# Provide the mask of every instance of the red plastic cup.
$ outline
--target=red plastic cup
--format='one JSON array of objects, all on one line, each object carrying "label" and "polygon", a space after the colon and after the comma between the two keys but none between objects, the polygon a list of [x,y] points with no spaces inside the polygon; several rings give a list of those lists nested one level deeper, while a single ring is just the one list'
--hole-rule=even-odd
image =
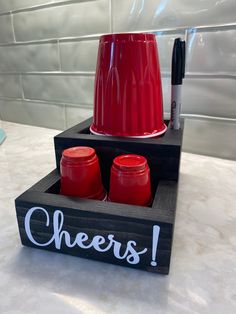
[{"label": "red plastic cup", "polygon": [[97,156],[94,149],[89,147],[78,146],[78,147],[69,148],[63,151],[61,160],[60,164],[61,180],[61,188],[60,193],[64,195],[73,196],[77,196],[83,198],[102,200],[104,200],[106,196],[106,193],[103,187],[102,182],[100,168]]},{"label": "red plastic cup", "polygon": [[138,155],[129,154],[127,155],[122,155],[117,157],[113,160],[113,164],[111,169],[110,182],[109,200],[114,202],[121,203],[137,205],[146,206],[150,205],[152,200],[151,190],[150,175],[150,170],[145,157]]},{"label": "red plastic cup", "polygon": [[164,133],[167,128],[163,121],[163,112],[162,89],[156,39],[154,34],[130,33],[124,34],[116,34],[104,35],[100,37],[95,83],[94,112],[92,124],[90,130],[93,134],[129,137],[145,138],[158,136]]}]

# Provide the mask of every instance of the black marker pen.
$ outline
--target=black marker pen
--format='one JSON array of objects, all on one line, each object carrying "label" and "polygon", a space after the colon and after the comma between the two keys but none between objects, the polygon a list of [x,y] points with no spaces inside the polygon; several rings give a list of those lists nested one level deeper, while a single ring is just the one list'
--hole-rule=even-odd
[{"label": "black marker pen", "polygon": [[171,91],[171,113],[170,124],[172,129],[179,129],[180,127],[180,112],[181,108],[182,88],[182,82],[185,75],[185,41],[181,41],[181,38],[176,38],[174,44],[172,56],[172,65],[171,86],[172,84]]}]

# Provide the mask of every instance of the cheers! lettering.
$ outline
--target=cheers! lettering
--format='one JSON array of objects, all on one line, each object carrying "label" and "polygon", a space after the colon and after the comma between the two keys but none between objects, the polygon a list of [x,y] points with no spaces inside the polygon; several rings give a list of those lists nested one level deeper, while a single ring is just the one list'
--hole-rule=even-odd
[{"label": "cheers! lettering", "polygon": [[[90,239],[86,233],[82,232],[78,232],[74,240],[71,239],[71,236],[67,230],[63,230],[64,216],[63,212],[59,210],[56,210],[53,215],[53,219],[52,223],[53,227],[53,233],[52,237],[48,241],[44,243],[40,243],[35,240],[32,234],[30,226],[31,217],[34,212],[39,211],[44,212],[46,220],[45,224],[48,228],[50,224],[50,218],[47,210],[41,207],[32,207],[27,213],[25,217],[25,230],[28,237],[31,242],[35,245],[41,247],[45,247],[54,244],[55,248],[60,251],[63,239],[65,244],[68,248],[72,248],[76,246],[82,249],[94,249],[98,252],[106,252],[112,249],[115,258],[123,260],[124,258],[130,264],[138,264],[140,261],[140,255],[147,253],[147,248],[144,248],[141,252],[136,249],[137,245],[135,241],[131,240],[127,242],[125,252],[121,255],[121,249],[122,243],[114,239],[114,234],[109,234],[106,238],[100,235],[96,235],[92,238],[90,244],[85,244]],[[160,227],[155,225],[153,228],[153,234],[156,237],[152,240],[155,247],[153,247],[152,252],[156,252],[158,242]],[[156,266],[155,256],[150,264],[154,266],[153,260]]]}]

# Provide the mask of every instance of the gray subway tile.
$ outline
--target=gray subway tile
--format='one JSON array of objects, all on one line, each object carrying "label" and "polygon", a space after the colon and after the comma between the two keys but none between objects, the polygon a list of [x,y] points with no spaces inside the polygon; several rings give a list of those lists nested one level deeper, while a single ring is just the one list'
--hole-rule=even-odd
[{"label": "gray subway tile", "polygon": [[11,17],[9,14],[7,15],[0,16],[0,43],[10,43],[14,41],[13,31],[12,26]]},{"label": "gray subway tile", "polygon": [[[182,104],[181,113],[186,114],[191,114],[211,116],[219,117],[232,118],[236,118],[235,93],[235,80],[231,79],[209,78],[193,78],[185,77],[182,88]],[[170,96],[171,98],[170,78],[166,78],[162,80],[163,87],[164,109],[165,112],[170,112]]]},{"label": "gray subway tile", "polygon": [[4,46],[0,46],[0,71],[8,72],[9,71],[19,71],[23,72],[32,71],[59,71],[59,63],[58,48],[56,43],[47,43],[49,44],[26,45]]},{"label": "gray subway tile", "polygon": [[223,24],[231,23],[235,23],[236,0],[219,1],[217,0],[193,1],[185,0],[186,1],[174,0],[169,1],[167,0],[147,0],[149,1],[141,0],[112,0],[113,20],[113,31],[118,32],[144,30],[164,29],[169,28],[188,27]]},{"label": "gray subway tile", "polygon": [[0,99],[0,109],[1,115],[3,120],[19,123],[51,128],[57,129],[61,129],[61,130],[65,128],[65,123],[64,106],[62,105],[32,102],[28,101],[14,100],[6,100]]},{"label": "gray subway tile", "polygon": [[[0,13],[5,13],[11,11],[19,10],[23,10],[31,8],[37,8],[38,6],[45,5],[60,5],[60,3],[64,3],[72,1],[73,0],[0,0]],[[78,2],[81,1],[87,1],[85,0],[78,0]],[[89,1],[94,1],[92,0],[86,0]]]},{"label": "gray subway tile", "polygon": [[4,97],[21,98],[22,94],[22,89],[19,75],[0,75],[0,96]]},{"label": "gray subway tile", "polygon": [[0,13],[3,13],[20,9],[23,9],[39,5],[55,2],[56,1],[46,0],[0,0]]},{"label": "gray subway tile", "polygon": [[179,33],[180,34],[170,34],[172,35],[161,34],[156,36],[157,43],[158,49],[159,61],[161,69],[161,71],[168,72],[172,71],[171,70],[171,67],[172,51],[175,38],[179,37],[182,38],[183,38],[183,34]]},{"label": "gray subway tile", "polygon": [[183,113],[189,113],[200,114],[221,117],[232,118],[236,118],[235,93],[235,80],[231,79],[209,78],[205,79],[203,78],[195,79],[187,77],[184,81],[183,90]]},{"label": "gray subway tile", "polygon": [[188,55],[187,64],[187,71],[191,73],[198,72],[203,73],[216,73],[214,74],[224,73],[228,74],[235,75],[236,71],[236,56],[235,52],[236,42],[236,29],[226,30],[219,30],[218,31],[208,32],[197,32],[193,31],[188,34],[187,57]]},{"label": "gray subway tile", "polygon": [[11,0],[5,1],[7,0],[0,0],[0,13],[3,13],[11,11]]},{"label": "gray subway tile", "polygon": [[79,104],[84,104],[93,105],[94,81],[94,77],[80,76],[58,75],[23,75],[22,78],[25,98],[30,99],[35,99],[48,101],[65,102]]},{"label": "gray subway tile", "polygon": [[23,41],[38,40],[52,38],[70,37],[77,36],[100,33],[104,33],[109,31],[109,0],[99,0],[97,1],[79,2],[68,5],[53,7],[32,11],[14,14],[15,37],[17,41]]},{"label": "gray subway tile", "polygon": [[83,41],[85,40],[77,42],[70,42],[60,43],[60,50],[62,70],[65,71],[95,71],[96,67],[97,56],[98,44],[98,40],[93,40]]},{"label": "gray subway tile", "polygon": [[162,77],[162,88],[163,100],[164,112],[170,112],[170,108],[171,94],[171,78],[169,77]]},{"label": "gray subway tile", "polygon": [[223,158],[236,160],[236,145],[232,145],[232,135],[236,133],[236,124],[235,122],[213,119],[206,119],[186,118],[185,121],[184,133],[183,142],[183,150],[187,152],[212,156]]},{"label": "gray subway tile", "polygon": [[66,127],[68,128],[73,126],[93,116],[93,110],[89,108],[88,109],[84,108],[81,108],[77,106],[66,105],[65,109],[66,115]]}]

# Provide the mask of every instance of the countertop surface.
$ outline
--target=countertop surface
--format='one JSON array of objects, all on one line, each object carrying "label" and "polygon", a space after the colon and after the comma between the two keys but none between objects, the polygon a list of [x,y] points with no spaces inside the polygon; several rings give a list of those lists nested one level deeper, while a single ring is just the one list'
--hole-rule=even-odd
[{"label": "countertop surface", "polygon": [[88,260],[30,248],[22,247],[19,237],[14,204],[14,199],[55,167],[53,144],[53,138],[59,131],[11,123],[0,121],[0,126],[5,130],[7,137],[0,148],[0,314],[24,314],[28,313],[39,314],[66,313],[97,314],[120,313],[124,314],[135,313],[213,313],[236,314],[236,162],[198,155],[182,153],[177,211],[170,274],[165,276],[145,272]]}]

